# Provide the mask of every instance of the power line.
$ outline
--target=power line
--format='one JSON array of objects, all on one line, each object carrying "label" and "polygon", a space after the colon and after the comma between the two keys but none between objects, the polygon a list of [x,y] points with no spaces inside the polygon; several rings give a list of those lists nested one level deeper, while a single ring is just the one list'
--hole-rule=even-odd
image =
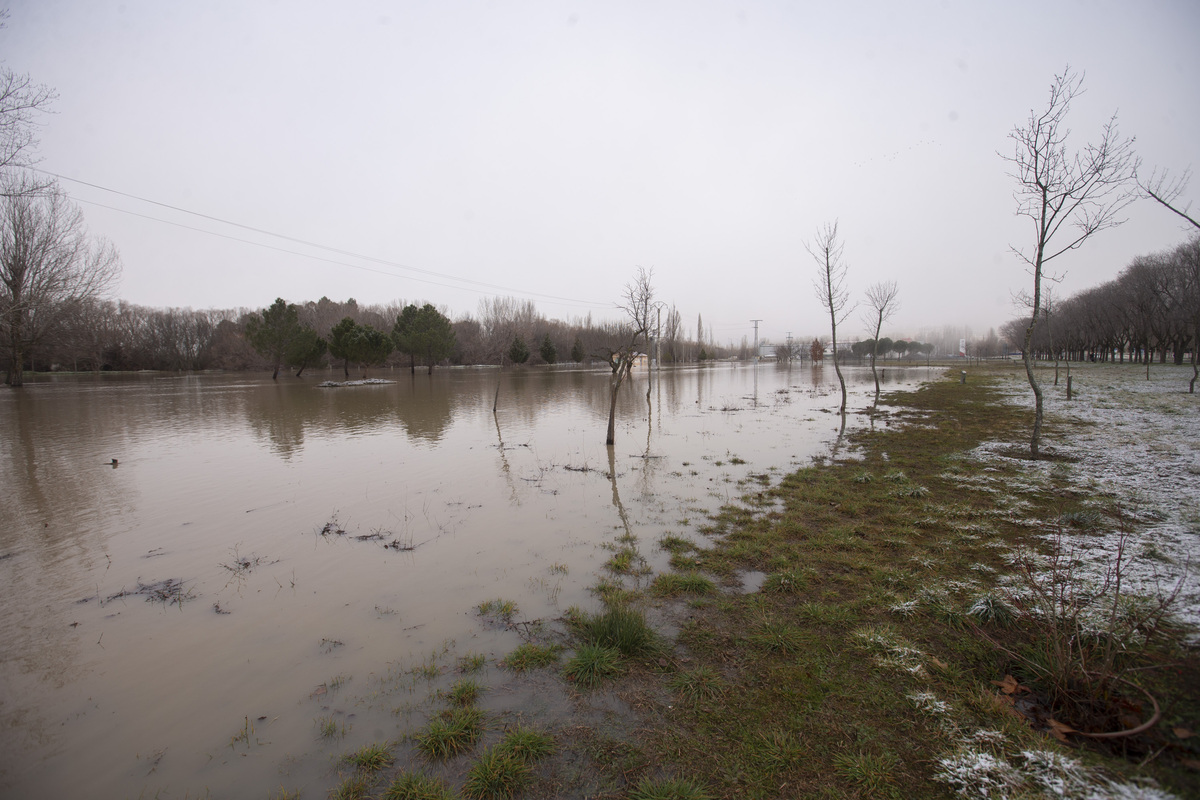
[{"label": "power line", "polygon": [[[481,287],[488,290],[526,295],[597,309],[605,306],[594,302],[517,289],[419,268],[283,234],[176,206],[38,168],[30,168],[34,171],[60,179],[222,224],[345,256],[402,270]],[[305,254],[178,223],[96,202],[74,198],[78,201],[154,221],[290,254],[394,277],[407,277],[384,271]],[[449,288],[468,288],[426,279],[410,278],[422,282]],[[492,294],[475,289],[481,293]]]},{"label": "power line", "polygon": [[[169,220],[162,219],[93,201],[79,198],[73,198],[78,202],[161,223],[212,236],[267,249],[282,253],[391,277],[400,278],[453,289],[457,289],[481,293],[487,293],[482,290],[469,287],[461,287],[413,276],[399,276],[387,271],[292,250],[208,230]],[[601,308],[597,304],[580,301],[571,301],[555,298],[560,302],[581,304],[589,308]],[[553,296],[539,295],[548,298]]]}]

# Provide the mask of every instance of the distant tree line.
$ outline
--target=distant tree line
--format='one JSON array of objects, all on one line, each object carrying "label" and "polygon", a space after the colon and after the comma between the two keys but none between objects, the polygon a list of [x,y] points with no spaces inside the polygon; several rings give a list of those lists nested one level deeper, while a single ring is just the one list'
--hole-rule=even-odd
[{"label": "distant tree line", "polygon": [[[277,378],[280,372],[333,367],[346,376],[382,366],[432,369],[435,365],[601,363],[612,340],[623,337],[622,323],[594,321],[591,316],[569,320],[550,319],[538,312],[534,302],[507,297],[484,298],[475,314],[464,314],[452,320],[445,310],[426,303],[359,304],[356,300],[336,301],[327,298],[295,304],[279,299],[266,309],[225,309],[157,308],[91,297],[77,300],[20,353],[23,369],[42,371],[177,370],[271,370]],[[702,345],[682,335],[678,312],[673,307],[662,315],[658,344],[664,364],[726,357],[733,351],[710,342]],[[13,356],[10,348],[0,354],[0,366],[11,370]]]},{"label": "distant tree line", "polygon": [[[1052,297],[1042,303],[1040,324],[1035,328],[1031,346],[1034,357],[1044,359],[1060,358],[1081,361],[1106,361],[1148,363],[1154,360],[1183,364],[1189,353],[1195,355],[1200,327],[1200,236],[1194,236],[1187,242],[1167,251],[1137,257],[1114,279],[1061,300]],[[1002,334],[1011,341],[1018,342],[1027,320],[1023,318],[1004,324]]]}]

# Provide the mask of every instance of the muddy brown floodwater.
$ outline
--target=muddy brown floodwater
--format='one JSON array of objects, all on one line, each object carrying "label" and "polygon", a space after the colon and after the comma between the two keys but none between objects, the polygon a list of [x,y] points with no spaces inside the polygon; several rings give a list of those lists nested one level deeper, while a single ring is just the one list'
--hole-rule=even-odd
[{"label": "muddy brown floodwater", "polygon": [[[607,374],[595,371],[443,370],[431,375],[378,371],[391,384],[318,388],[329,375],[272,381],[245,375],[136,375],[39,380],[0,395],[0,567],[6,597],[0,615],[0,795],[16,797],[264,797],[281,786],[330,786],[336,755],[399,735],[398,709],[414,701],[414,688],[400,678],[427,664],[431,675],[467,655],[485,655],[490,666],[520,642],[515,632],[480,618],[474,607],[489,599],[513,600],[522,620],[555,619],[570,605],[596,607],[589,590],[627,522],[654,568],[666,567],[655,542],[667,532],[695,538],[707,515],[767,475],[772,483],[826,450],[837,434],[837,390],[833,368],[718,365],[656,373],[648,394],[645,372],[622,389],[615,449],[605,448]],[[849,369],[853,407],[869,404],[869,371]],[[928,377],[927,368],[887,368],[891,390]],[[318,729],[331,721],[339,730],[332,744]],[[501,381],[498,412],[491,413],[497,380]]]}]

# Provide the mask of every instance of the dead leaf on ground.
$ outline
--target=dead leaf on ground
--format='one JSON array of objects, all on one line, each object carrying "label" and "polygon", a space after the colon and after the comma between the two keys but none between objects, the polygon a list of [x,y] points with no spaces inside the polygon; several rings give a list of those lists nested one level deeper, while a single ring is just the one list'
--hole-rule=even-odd
[{"label": "dead leaf on ground", "polygon": [[1190,738],[1195,735],[1192,731],[1181,726],[1173,727],[1172,731],[1177,738],[1184,739]]},{"label": "dead leaf on ground", "polygon": [[1050,732],[1059,740],[1063,742],[1068,742],[1066,734],[1078,732],[1071,727],[1052,718],[1048,718],[1047,722]]},{"label": "dead leaf on ground", "polygon": [[1185,766],[1191,769],[1200,771],[1200,761],[1193,759],[1181,759],[1181,763]]},{"label": "dead leaf on ground", "polygon": [[1002,681],[992,681],[993,684],[999,686],[1005,695],[1011,695],[1018,692],[1029,692],[1029,688],[1019,684],[1013,676],[1006,674]]}]

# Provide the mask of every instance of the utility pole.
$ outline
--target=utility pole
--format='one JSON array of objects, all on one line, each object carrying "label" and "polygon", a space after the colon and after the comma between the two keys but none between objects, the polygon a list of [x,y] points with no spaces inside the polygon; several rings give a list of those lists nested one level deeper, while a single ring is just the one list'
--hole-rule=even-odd
[{"label": "utility pole", "polygon": [[757,364],[759,360],[758,328],[758,323],[762,321],[761,319],[755,319],[750,321],[754,324],[754,352],[753,363]]},{"label": "utility pole", "polygon": [[655,371],[661,370],[661,305],[657,310],[657,316],[655,340]]}]

